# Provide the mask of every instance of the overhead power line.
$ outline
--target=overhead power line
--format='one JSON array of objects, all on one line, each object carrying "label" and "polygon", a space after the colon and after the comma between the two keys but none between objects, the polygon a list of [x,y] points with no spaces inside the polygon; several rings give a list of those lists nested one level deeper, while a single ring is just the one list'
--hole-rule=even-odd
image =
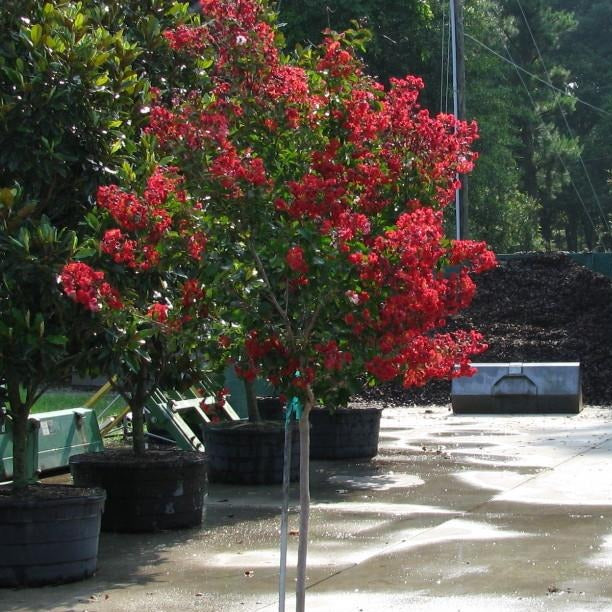
[{"label": "overhead power line", "polygon": [[528,75],[529,76],[555,91],[573,99],[577,102],[605,115],[612,116],[612,112],[596,106],[558,87],[535,74],[527,70],[509,58],[504,56],[473,36],[465,32],[464,35],[471,40],[503,61],[513,66],[516,70]]}]

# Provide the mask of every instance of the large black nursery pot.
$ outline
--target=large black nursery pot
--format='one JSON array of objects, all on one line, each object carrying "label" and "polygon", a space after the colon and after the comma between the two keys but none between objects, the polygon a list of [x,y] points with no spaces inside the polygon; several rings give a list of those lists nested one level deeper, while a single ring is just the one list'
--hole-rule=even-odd
[{"label": "large black nursery pot", "polygon": [[103,488],[107,494],[106,506],[102,519],[102,531],[125,532],[149,532],[168,529],[176,529],[199,526],[202,522],[207,491],[207,459],[203,453],[178,450],[150,450],[140,457],[130,450],[113,449],[102,452],[74,455],[70,460],[70,469],[76,486],[94,486]]},{"label": "large black nursery pot", "polygon": [[0,488],[0,587],[27,587],[66,583],[91,577],[96,572],[101,517],[106,495],[102,489],[79,488],[66,485],[32,485],[17,493],[8,488]]},{"label": "large black nursery pot", "polygon": [[310,455],[312,459],[337,459],[360,458],[367,459],[377,456],[382,408],[337,408],[330,410],[324,407],[315,407],[310,413],[311,434]]},{"label": "large black nursery pot", "polygon": [[[284,424],[279,422],[247,422],[243,421],[211,425],[205,429],[205,445],[209,466],[209,477],[211,482],[242,484],[272,484],[283,483],[284,449]],[[299,429],[293,424],[292,429],[291,481],[297,481],[299,477]]]}]

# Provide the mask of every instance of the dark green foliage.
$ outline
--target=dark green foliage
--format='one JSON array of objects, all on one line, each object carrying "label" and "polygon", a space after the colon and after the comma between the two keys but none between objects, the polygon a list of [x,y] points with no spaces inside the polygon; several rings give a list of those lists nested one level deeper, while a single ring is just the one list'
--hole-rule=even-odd
[{"label": "dark green foliage", "polygon": [[[8,0],[0,14],[0,134],[0,188],[18,188],[18,198],[10,215],[32,218],[44,214],[60,226],[73,225],[89,204],[97,186],[110,181],[124,160],[132,161],[135,153],[134,141],[146,117],[145,110],[150,77],[155,81],[170,70],[170,54],[161,35],[161,28],[170,23],[170,17],[164,14],[173,4],[167,1],[135,2],[51,2]],[[185,12],[187,7],[177,5],[175,12]],[[9,230],[19,221],[9,221]]]},{"label": "dark green foliage", "polygon": [[47,386],[63,381],[73,370],[86,368],[96,340],[95,317],[62,296],[56,279],[61,266],[74,256],[83,217],[92,204],[97,186],[111,181],[120,172],[131,177],[133,167],[148,163],[139,141],[140,129],[145,121],[150,84],[164,84],[162,74],[172,74],[172,85],[181,85],[182,69],[171,70],[171,54],[160,32],[174,22],[194,18],[187,5],[167,0],[127,0],[120,2],[60,0],[4,0],[0,14],[0,225],[0,404],[6,407],[15,424],[15,485],[24,485],[25,424],[32,404]]},{"label": "dark green foliage", "polygon": [[402,77],[408,74],[422,74],[431,53],[436,51],[427,43],[433,28],[431,2],[419,0],[339,0],[333,2],[322,0],[282,0],[279,21],[286,24],[283,28],[289,49],[297,44],[316,44],[321,40],[323,31],[329,29],[340,32],[357,25],[370,29],[373,38],[363,52],[370,73],[385,81],[390,77]]}]

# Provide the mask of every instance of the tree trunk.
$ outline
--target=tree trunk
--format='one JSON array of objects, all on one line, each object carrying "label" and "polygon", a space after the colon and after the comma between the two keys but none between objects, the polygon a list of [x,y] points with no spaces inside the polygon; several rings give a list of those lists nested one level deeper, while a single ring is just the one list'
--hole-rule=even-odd
[{"label": "tree trunk", "polygon": [[[153,389],[150,382],[148,369],[141,360],[140,365],[135,377],[131,382],[130,395],[128,401],[132,415],[132,446],[133,450],[136,455],[142,455],[146,452],[145,435],[145,421],[144,416],[145,404]],[[126,389],[125,383],[122,388]]]},{"label": "tree trunk", "polygon": [[248,418],[250,422],[259,422],[261,419],[257,403],[257,397],[256,392],[255,385],[253,381],[247,381],[245,378],[244,384],[246,399]]},{"label": "tree trunk", "polygon": [[306,574],[309,531],[310,500],[309,473],[310,433],[309,415],[314,403],[311,390],[308,399],[305,403],[305,407],[299,422],[300,444],[300,478],[299,482],[300,500],[299,533],[296,591],[296,612],[304,612],[305,607]]},{"label": "tree trunk", "polygon": [[132,414],[132,425],[133,447],[134,453],[137,455],[144,455],[146,448],[144,426],[144,403],[140,399],[134,400],[130,407]]},{"label": "tree trunk", "polygon": [[28,485],[31,474],[28,474],[27,450],[28,444],[28,429],[29,407],[26,403],[22,402],[18,382],[9,379],[7,382],[8,401],[12,420],[13,464],[13,489],[19,489]]},{"label": "tree trunk", "polygon": [[577,223],[571,222],[566,224],[566,229],[565,233],[566,237],[566,247],[568,251],[574,252],[578,251],[578,244]]}]

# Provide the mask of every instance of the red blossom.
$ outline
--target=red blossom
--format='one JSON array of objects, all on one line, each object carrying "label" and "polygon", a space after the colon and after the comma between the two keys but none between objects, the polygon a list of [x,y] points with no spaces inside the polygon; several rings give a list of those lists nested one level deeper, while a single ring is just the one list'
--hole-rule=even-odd
[{"label": "red blossom", "polygon": [[91,311],[98,311],[105,305],[112,309],[119,309],[123,307],[119,294],[105,279],[104,272],[95,270],[83,262],[71,262],[64,266],[60,275],[60,282],[66,295],[76,302],[81,304]]},{"label": "red blossom", "polygon": [[340,371],[344,366],[349,364],[352,360],[352,356],[350,352],[340,350],[335,340],[331,340],[324,344],[316,344],[314,347],[317,352],[323,357],[323,365],[326,370],[331,371]]},{"label": "red blossom", "polygon": [[248,367],[244,368],[238,365],[235,365],[234,368],[237,376],[249,382],[254,382],[256,378],[258,373],[256,369]]},{"label": "red blossom", "polygon": [[205,295],[205,291],[199,282],[195,279],[189,279],[183,283],[182,290],[182,303],[184,308],[190,308],[202,301]]},{"label": "red blossom", "polygon": [[207,238],[202,232],[197,232],[187,238],[187,250],[190,256],[195,260],[200,260],[202,257],[205,251],[207,243]]},{"label": "red blossom", "polygon": [[168,319],[169,305],[156,302],[150,306],[147,311],[147,316],[148,316],[155,321],[161,323],[165,323]]},{"label": "red blossom", "polygon": [[452,243],[452,248],[450,256],[450,263],[454,265],[467,263],[475,273],[480,273],[490,269],[494,268],[497,262],[495,255],[489,248],[485,242],[478,242],[466,240],[459,241],[455,240]]},{"label": "red blossom", "polygon": [[285,261],[290,269],[302,275],[307,274],[309,269],[307,264],[304,258],[304,252],[302,248],[298,246],[294,246],[289,249],[285,257]]},{"label": "red blossom", "polygon": [[194,26],[180,25],[172,30],[166,30],[163,34],[171,48],[175,50],[182,50],[190,53],[196,55],[200,54],[209,43],[208,31],[206,27],[202,26]]},{"label": "red blossom", "polygon": [[229,348],[230,345],[231,347],[231,341],[230,337],[224,334],[221,334],[218,339],[218,343],[221,348]]}]

